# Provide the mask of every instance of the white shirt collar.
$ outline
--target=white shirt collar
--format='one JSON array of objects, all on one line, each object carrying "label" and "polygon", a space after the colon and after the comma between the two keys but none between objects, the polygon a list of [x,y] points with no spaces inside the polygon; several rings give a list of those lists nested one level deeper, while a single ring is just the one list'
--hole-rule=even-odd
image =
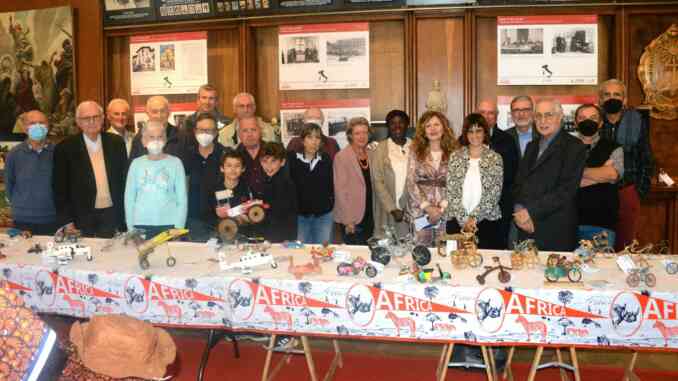
[{"label": "white shirt collar", "polygon": [[92,141],[87,135],[83,134],[83,136],[86,146],[89,151],[96,152],[101,148],[101,134],[98,134],[97,137],[96,141]]},{"label": "white shirt collar", "polygon": [[312,171],[317,164],[317,163],[321,161],[321,155],[317,152],[314,158],[310,160],[306,159],[304,154],[302,153],[297,153],[296,155],[298,159],[305,163],[309,164],[310,170]]}]

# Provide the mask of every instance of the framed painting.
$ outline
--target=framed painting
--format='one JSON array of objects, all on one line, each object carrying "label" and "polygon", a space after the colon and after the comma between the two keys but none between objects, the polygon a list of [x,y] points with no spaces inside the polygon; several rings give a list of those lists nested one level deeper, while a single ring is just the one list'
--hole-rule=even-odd
[{"label": "framed painting", "polygon": [[24,112],[37,109],[46,114],[49,120],[49,135],[52,140],[58,140],[75,131],[74,118],[76,95],[73,26],[73,13],[70,7],[51,8],[0,13],[0,141],[19,141],[25,138],[20,117]]}]

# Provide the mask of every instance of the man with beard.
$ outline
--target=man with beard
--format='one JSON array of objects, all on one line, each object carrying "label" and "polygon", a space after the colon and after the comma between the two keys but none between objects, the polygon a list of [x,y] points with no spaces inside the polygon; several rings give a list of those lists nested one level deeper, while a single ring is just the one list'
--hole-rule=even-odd
[{"label": "man with beard", "polygon": [[510,111],[514,127],[509,128],[507,131],[515,140],[521,158],[523,157],[526,148],[529,142],[538,139],[539,135],[534,125],[533,115],[534,111],[534,105],[532,99],[526,95],[520,95],[513,98],[510,105]]},{"label": "man with beard", "polygon": [[602,124],[601,112],[598,106],[591,104],[584,104],[575,111],[575,120],[578,136],[587,148],[588,153],[585,167],[577,196],[577,205],[579,213],[578,240],[585,239],[590,240],[598,233],[605,232],[610,243],[615,243],[615,232],[619,209],[619,199],[617,183],[624,173],[624,158],[623,150],[615,141],[600,137],[599,130]]},{"label": "man with beard", "polygon": [[638,220],[640,209],[640,199],[645,197],[650,189],[651,178],[654,174],[655,164],[653,155],[650,145],[649,131],[646,119],[641,116],[639,112],[627,106],[627,93],[624,83],[616,79],[611,79],[602,83],[599,88],[599,102],[603,110],[603,125],[600,131],[600,135],[622,146],[624,153],[624,172],[619,183],[619,199],[620,203],[619,218],[617,229],[616,249],[620,250],[636,237]]}]

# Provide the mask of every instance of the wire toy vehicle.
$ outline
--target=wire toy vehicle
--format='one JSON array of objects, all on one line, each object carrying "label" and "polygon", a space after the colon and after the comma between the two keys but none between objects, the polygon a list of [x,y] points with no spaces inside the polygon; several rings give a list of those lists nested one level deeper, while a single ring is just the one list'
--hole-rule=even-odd
[{"label": "wire toy vehicle", "polygon": [[[363,257],[357,257],[348,262],[344,262],[340,263],[337,267],[337,275],[344,276],[357,275],[364,271],[365,275],[370,278],[372,278],[378,275],[379,271],[375,263],[366,261]],[[382,266],[381,263],[377,265]]]},{"label": "wire toy vehicle", "polygon": [[234,240],[237,236],[239,228],[238,229],[239,224],[236,218],[240,216],[246,216],[251,224],[257,224],[263,221],[265,217],[265,210],[270,207],[261,200],[251,200],[228,210],[228,216],[220,221],[217,227],[217,231],[221,239],[225,242]]},{"label": "wire toy vehicle", "polygon": [[[157,235],[138,246],[137,247],[139,264],[141,268],[145,270],[149,268],[150,264],[147,257],[159,246],[171,240],[187,234],[190,230],[186,229],[169,229]],[[166,263],[167,267],[173,267],[176,263],[176,258],[171,255],[168,247]]]},{"label": "wire toy vehicle", "polygon": [[607,257],[612,257],[616,255],[614,248],[610,244],[608,235],[606,231],[602,231],[594,235],[590,241],[592,246],[591,250],[593,251],[594,259],[597,254],[601,254]]},{"label": "wire toy vehicle", "polygon": [[476,236],[477,228],[470,231],[462,231],[461,233],[453,234],[452,236],[457,242],[457,249],[451,252],[451,261],[454,268],[459,269],[464,269],[468,267],[476,268],[483,264],[483,257],[478,251],[477,243],[478,241]]},{"label": "wire toy vehicle", "polygon": [[631,287],[638,287],[642,281],[647,287],[654,287],[656,284],[656,277],[650,270],[651,266],[647,260],[643,255],[636,255],[631,257],[635,266],[629,270],[626,280],[627,284]]},{"label": "wire toy vehicle", "polygon": [[672,261],[667,261],[665,265],[665,269],[668,274],[673,275],[677,273],[678,273],[678,262]]},{"label": "wire toy vehicle", "polygon": [[415,245],[411,233],[403,237],[398,237],[393,227],[389,226],[384,226],[385,238],[380,239],[375,237],[368,239],[367,244],[371,254],[371,259],[386,266],[390,263],[392,257],[400,258],[410,253],[413,260],[420,266],[424,266],[431,262],[431,254],[427,247],[422,245]]},{"label": "wire toy vehicle", "polygon": [[545,277],[548,282],[556,282],[563,277],[567,277],[570,282],[575,283],[581,281],[582,275],[580,267],[580,262],[577,260],[570,261],[564,256],[560,256],[557,254],[552,254],[548,256],[546,268],[544,272]]},{"label": "wire toy vehicle", "polygon": [[73,228],[69,228],[69,225],[64,225],[58,229],[55,233],[53,237],[54,238],[54,242],[59,243],[67,242],[70,243],[77,243],[81,235],[81,231]]},{"label": "wire toy vehicle", "polygon": [[524,268],[532,269],[539,263],[538,254],[538,249],[534,240],[532,239],[528,239],[515,244],[514,243],[514,248],[511,254],[511,265],[514,270],[521,270]]},{"label": "wire toy vehicle", "polygon": [[481,274],[476,276],[477,281],[481,285],[485,285],[486,277],[491,273],[498,270],[498,280],[502,283],[508,283],[511,279],[511,275],[508,270],[512,270],[512,267],[507,267],[502,265],[499,257],[491,257],[495,266],[485,266],[486,271]]}]

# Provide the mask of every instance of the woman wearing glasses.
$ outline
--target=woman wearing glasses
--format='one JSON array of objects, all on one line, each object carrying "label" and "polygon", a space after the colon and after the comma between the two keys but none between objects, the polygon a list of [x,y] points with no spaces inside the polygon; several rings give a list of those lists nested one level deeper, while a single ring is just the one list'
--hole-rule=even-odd
[{"label": "woman wearing glasses", "polygon": [[501,211],[499,205],[503,181],[503,165],[501,156],[488,147],[490,138],[489,127],[484,117],[476,113],[468,115],[464,120],[462,130],[459,140],[462,147],[452,154],[449,161],[447,184],[447,233],[454,233],[478,230],[479,248],[494,248],[501,245],[500,226]]}]

